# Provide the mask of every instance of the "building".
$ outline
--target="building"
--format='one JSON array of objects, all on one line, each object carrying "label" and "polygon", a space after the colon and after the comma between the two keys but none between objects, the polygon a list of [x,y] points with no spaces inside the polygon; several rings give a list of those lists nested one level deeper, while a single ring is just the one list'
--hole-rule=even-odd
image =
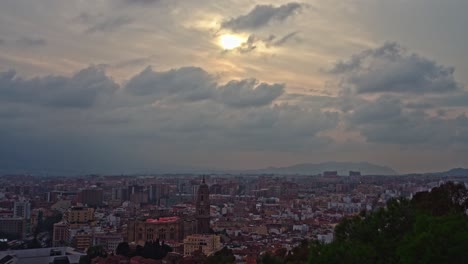
[{"label": "building", "polygon": [[62,222],[56,223],[53,226],[53,233],[52,242],[53,246],[57,247],[58,246],[62,246],[68,243],[70,239],[69,228],[68,224],[64,221],[60,221]]},{"label": "building", "polygon": [[28,249],[16,250],[0,251],[0,263],[11,264],[33,263],[36,264],[54,264],[63,263],[78,264],[81,257],[87,255],[84,253],[75,251],[73,248],[67,247],[62,247],[58,248],[48,248]]},{"label": "building", "polygon": [[324,177],[338,177],[339,175],[338,176],[338,171],[325,171],[323,174]]},{"label": "building", "polygon": [[184,256],[189,256],[195,251],[200,250],[207,256],[221,249],[222,245],[220,240],[220,236],[216,235],[204,234],[196,234],[188,236],[184,239]]},{"label": "building", "polygon": [[0,218],[0,232],[3,233],[9,234],[17,237],[21,239],[25,238],[26,234],[26,219],[25,219],[21,217],[15,217],[11,218]]},{"label": "building", "polygon": [[73,237],[73,246],[78,250],[84,251],[91,246],[92,246],[93,238],[92,234],[83,230],[79,230],[81,231],[76,232],[74,236]]},{"label": "building", "polygon": [[144,221],[140,220],[129,220],[127,228],[127,242],[137,242],[141,241],[154,240],[158,239],[166,241],[182,241],[184,236],[184,225],[182,219],[178,217],[162,217],[155,219],[148,219]]},{"label": "building", "polygon": [[161,199],[166,197],[168,195],[169,191],[168,185],[166,184],[151,184],[148,189],[148,193],[149,201],[150,202],[154,204],[161,205]]},{"label": "building", "polygon": [[86,224],[94,221],[94,210],[93,208],[83,207],[71,207],[66,213],[65,211],[64,219],[68,221],[69,223],[74,224]]},{"label": "building", "polygon": [[16,201],[14,204],[14,217],[18,217],[26,219],[30,219],[31,211],[31,206],[29,202],[27,201]]},{"label": "building", "polygon": [[148,202],[148,194],[145,192],[137,192],[132,194],[131,194],[129,199],[132,203],[139,204],[147,204]]},{"label": "building", "polygon": [[140,193],[144,191],[144,187],[139,185],[130,185],[132,186],[128,186],[128,192],[127,192],[129,196],[136,193]]},{"label": "building", "polygon": [[101,245],[106,251],[110,253],[115,251],[119,243],[123,242],[124,241],[122,235],[119,233],[98,233],[94,235],[93,240],[93,245]]},{"label": "building", "polygon": [[95,207],[102,206],[103,204],[103,190],[99,188],[91,188],[89,189],[83,189],[79,194],[79,201],[84,204],[91,207]]},{"label": "building", "polygon": [[204,176],[202,182],[198,189],[196,203],[196,211],[195,215],[197,220],[197,233],[202,234],[206,234],[210,233],[210,207],[209,192],[209,188],[205,181]]}]

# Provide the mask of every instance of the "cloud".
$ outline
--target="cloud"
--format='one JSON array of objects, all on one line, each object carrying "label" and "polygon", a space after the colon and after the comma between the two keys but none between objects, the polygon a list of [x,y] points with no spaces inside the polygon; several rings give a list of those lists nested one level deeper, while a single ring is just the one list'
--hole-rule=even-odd
[{"label": "cloud", "polygon": [[126,86],[126,91],[134,95],[145,96],[154,96],[155,99],[160,99],[166,97],[195,101],[207,99],[213,96],[215,84],[213,77],[203,70],[203,69],[195,67],[185,67],[164,72],[154,72],[151,67],[148,67],[137,75],[130,79]]},{"label": "cloud", "polygon": [[381,96],[374,101],[370,100],[360,105],[351,113],[345,115],[347,122],[350,128],[358,129],[368,142],[375,143],[410,145],[429,143],[436,144],[435,139],[436,135],[432,133],[444,133],[440,129],[440,125],[436,122],[438,119],[431,120],[424,112],[418,111],[409,111],[404,109],[400,100],[395,98],[389,98]]},{"label": "cloud", "polygon": [[387,43],[378,48],[364,51],[358,54],[353,55],[349,60],[339,62],[328,72],[342,77],[342,84],[358,93],[408,93],[413,94],[436,93],[442,93],[453,92],[461,89],[461,85],[455,81],[454,74],[454,68],[440,65],[434,61],[426,58],[414,53],[409,53],[396,43]]},{"label": "cloud", "polygon": [[97,17],[84,13],[78,18],[83,22],[91,25],[84,32],[88,34],[92,34],[98,32],[111,32],[121,28],[130,24],[134,21],[132,18],[125,16],[120,16],[108,18],[103,20]]},{"label": "cloud", "polygon": [[116,63],[112,65],[112,67],[117,68],[124,68],[134,66],[141,66],[145,64],[148,65],[149,63],[150,62],[156,58],[156,56],[147,56],[145,57],[140,57],[132,59],[121,61]]},{"label": "cloud", "polygon": [[119,87],[108,77],[107,77],[103,70],[97,67],[90,67],[80,71],[71,77],[57,76],[50,75],[43,77],[38,77],[30,79],[24,79],[18,76],[16,72],[12,70],[0,73],[0,101],[7,102],[15,102],[52,107],[69,108],[85,108],[93,106],[102,97],[112,93]]},{"label": "cloud", "polygon": [[1,39],[0,40],[0,46],[5,44],[6,43],[5,40]]},{"label": "cloud", "polygon": [[[281,46],[285,45],[288,42],[297,37],[298,31],[289,33],[282,37],[278,39],[275,35],[270,35],[266,37],[259,36],[255,34],[251,34],[243,44],[239,47],[234,50],[243,53],[249,53],[256,50],[259,45],[264,47],[268,49],[269,48]],[[224,52],[229,52],[228,50]]]},{"label": "cloud", "polygon": [[231,81],[224,85],[218,88],[219,94],[219,100],[225,104],[234,107],[241,107],[258,106],[269,105],[276,99],[284,93],[284,84],[275,84],[271,85],[264,83],[259,83],[253,79],[249,80],[235,81]]},{"label": "cloud", "polygon": [[[20,167],[23,163],[42,168],[62,163],[67,169],[94,170],[109,169],[113,171],[125,168],[154,168],[158,161],[173,162],[177,156],[182,163],[186,162],[182,157],[200,157],[200,151],[218,152],[227,155],[234,152],[283,151],[302,152],[329,143],[330,139],[319,133],[336,126],[339,120],[337,113],[273,102],[284,92],[284,85],[263,83],[252,79],[244,80],[231,80],[224,84],[218,84],[216,77],[197,67],[186,67],[165,71],[155,71],[148,67],[122,85],[115,84],[100,67],[93,66],[82,70],[72,76],[49,76],[27,79],[22,78],[14,71],[1,72],[0,77],[0,124],[0,160],[9,166]],[[27,152],[28,146],[35,150]]]},{"label": "cloud", "polygon": [[439,65],[436,61],[430,60],[418,54],[410,53],[396,43],[386,43],[380,47],[369,49],[353,55],[348,59],[337,63],[327,72],[336,77],[340,90],[338,98],[331,106],[342,111],[342,119],[346,125],[347,130],[357,132],[369,143],[405,146],[431,147],[438,146],[455,147],[468,145],[468,137],[460,136],[466,132],[468,127],[464,122],[464,108],[450,114],[446,111],[448,107],[466,107],[467,93],[463,90],[463,86],[455,81],[453,68]]},{"label": "cloud", "polygon": [[45,39],[39,38],[27,37],[24,37],[17,39],[16,42],[18,45],[26,47],[37,47],[44,46],[48,43],[47,42]]},{"label": "cloud", "polygon": [[281,6],[265,5],[256,5],[248,14],[233,18],[222,23],[221,27],[226,29],[230,29],[234,31],[252,30],[260,28],[266,26],[274,21],[281,22],[285,20],[296,13],[301,9],[303,5],[299,3],[292,2]]},{"label": "cloud", "polygon": [[239,47],[235,49],[241,53],[248,53],[255,50],[257,47],[258,42],[260,42],[256,36],[252,34],[248,38],[244,43],[242,43],[240,47]]},{"label": "cloud", "polygon": [[394,98],[383,97],[379,97],[376,101],[370,101],[358,106],[351,115],[349,120],[351,124],[356,125],[369,123],[390,122],[400,117],[402,112],[402,108],[401,103],[398,99]]},{"label": "cloud", "polygon": [[295,38],[296,36],[296,35],[300,32],[296,31],[288,34],[273,42],[272,43],[273,46],[281,46],[285,44],[287,42]]},{"label": "cloud", "polygon": [[284,84],[275,84],[259,83],[256,79],[236,80],[232,80],[222,86],[218,84],[215,77],[200,68],[194,67],[185,67],[163,72],[159,72],[153,71],[151,67],[148,67],[140,73],[129,80],[125,87],[125,91],[135,96],[139,96],[149,101],[178,101],[193,102],[205,100],[209,100],[232,107],[257,107],[271,104],[276,99],[284,93]]},{"label": "cloud", "polygon": [[124,0],[125,3],[130,4],[142,4],[144,5],[157,3],[161,1],[162,0]]},{"label": "cloud", "polygon": [[[465,114],[461,114],[454,116],[448,116],[444,110],[439,109],[428,103],[424,104],[424,100],[415,104],[408,103],[404,103],[404,98],[382,95],[374,100],[361,100],[360,104],[356,104],[352,110],[342,115],[348,130],[357,130],[368,143],[391,144],[399,145],[405,147],[409,146],[444,147],[464,146],[468,145],[468,137],[463,136],[468,130],[468,123],[464,122],[465,118]],[[430,114],[425,110],[435,110],[436,115]]]}]

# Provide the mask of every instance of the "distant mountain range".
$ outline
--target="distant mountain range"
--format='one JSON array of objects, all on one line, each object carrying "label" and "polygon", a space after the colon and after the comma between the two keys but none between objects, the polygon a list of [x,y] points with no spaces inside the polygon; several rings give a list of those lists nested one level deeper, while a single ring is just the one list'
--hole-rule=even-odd
[{"label": "distant mountain range", "polygon": [[323,163],[314,164],[312,163],[307,163],[284,167],[271,167],[262,169],[254,170],[249,170],[243,171],[244,173],[267,174],[292,174],[315,175],[321,174],[325,171],[337,171],[339,175],[348,175],[350,171],[359,171],[363,175],[397,175],[398,173],[390,167],[382,166],[366,162],[325,162]]},{"label": "distant mountain range", "polygon": [[454,168],[444,172],[428,173],[426,173],[426,175],[443,176],[468,176],[468,169],[464,168]]},{"label": "distant mountain range", "polygon": [[[337,171],[339,175],[345,176],[349,175],[349,171],[359,171],[363,175],[398,175],[398,172],[389,167],[374,164],[367,162],[332,162],[314,163],[305,163],[281,167],[272,167],[257,169],[242,170],[222,169],[213,169],[197,167],[172,165],[158,166],[155,168],[130,168],[120,171],[117,169],[110,171],[101,171],[79,170],[55,168],[41,168],[19,169],[0,165],[0,175],[11,174],[53,175],[61,175],[65,176],[70,175],[102,174],[115,175],[140,175],[163,174],[259,174],[294,175],[316,175],[321,174],[325,171]],[[468,168],[454,168],[447,171],[440,172],[418,173],[411,173],[417,175],[450,176],[468,176]]]}]

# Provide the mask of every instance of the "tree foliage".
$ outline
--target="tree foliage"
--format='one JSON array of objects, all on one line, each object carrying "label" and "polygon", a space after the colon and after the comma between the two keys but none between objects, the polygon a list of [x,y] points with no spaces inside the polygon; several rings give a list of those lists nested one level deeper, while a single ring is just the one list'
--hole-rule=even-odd
[{"label": "tree foliage", "polygon": [[370,213],[365,212],[352,218],[344,219],[335,229],[335,240],[330,244],[313,243],[310,248],[309,263],[406,263],[465,263],[468,259],[468,218],[465,213],[467,209],[468,191],[463,184],[448,183],[432,189],[430,192],[417,193],[411,201],[402,198],[390,200],[386,207]]},{"label": "tree foliage", "polygon": [[228,264],[235,263],[235,257],[231,249],[226,248],[228,247],[223,247],[222,249],[207,257],[206,263],[209,264],[214,264],[223,263]]}]

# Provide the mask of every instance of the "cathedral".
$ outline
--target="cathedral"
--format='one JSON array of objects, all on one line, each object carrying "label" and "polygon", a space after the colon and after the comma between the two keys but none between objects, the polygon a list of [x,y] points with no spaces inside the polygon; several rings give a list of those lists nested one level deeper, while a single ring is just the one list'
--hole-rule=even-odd
[{"label": "cathedral", "polygon": [[196,212],[195,214],[197,222],[197,233],[202,234],[206,234],[210,233],[210,208],[209,191],[209,187],[205,182],[205,178],[204,176],[202,182],[199,187],[197,195],[196,204]]},{"label": "cathedral", "polygon": [[184,237],[194,234],[210,234],[210,209],[209,188],[205,181],[204,176],[198,190],[196,200],[196,210],[195,215],[183,218],[176,216],[160,217],[156,219],[137,219],[129,220],[127,230],[127,241],[132,242],[155,240],[156,239],[172,241],[182,241]]}]

